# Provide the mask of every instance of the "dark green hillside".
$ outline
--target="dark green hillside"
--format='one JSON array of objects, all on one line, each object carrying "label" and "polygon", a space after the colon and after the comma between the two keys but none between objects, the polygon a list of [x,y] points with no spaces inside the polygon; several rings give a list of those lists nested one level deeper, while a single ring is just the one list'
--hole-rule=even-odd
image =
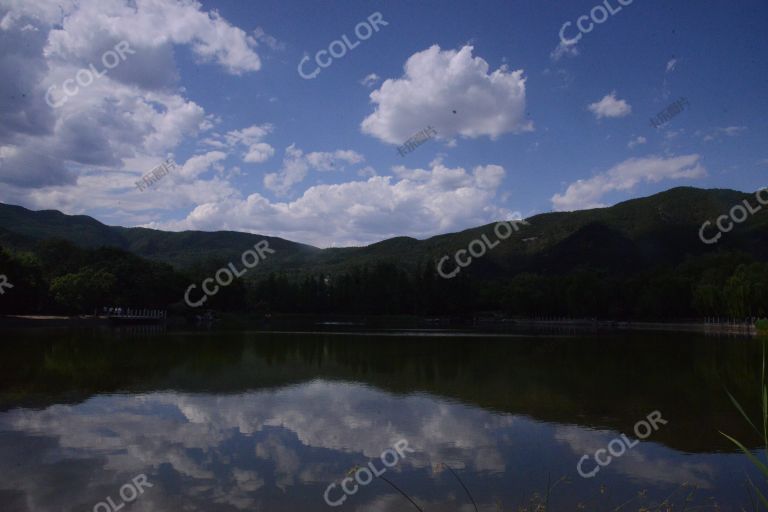
[{"label": "dark green hillside", "polygon": [[[0,204],[0,244],[6,248],[0,273],[7,273],[12,282],[27,283],[24,302],[0,309],[43,311],[54,306],[72,311],[106,301],[121,300],[132,305],[180,302],[187,284],[199,282],[230,262],[238,263],[242,252],[265,238],[276,252],[205,305],[224,310],[314,313],[468,315],[478,311],[501,310],[513,315],[591,316],[656,319],[688,318],[698,316],[768,316],[768,210],[762,209],[710,246],[699,240],[699,228],[706,219],[712,222],[746,200],[757,207],[754,195],[731,190],[705,190],[683,187],[605,208],[535,215],[505,240],[449,280],[437,276],[436,262],[448,255],[447,273],[457,268],[452,255],[483,235],[496,242],[493,224],[420,240],[401,236],[362,247],[320,249],[274,237],[236,232],[166,232],[142,228],[110,227],[86,216],[69,216],[53,211],[34,212],[20,207]],[[159,300],[142,294],[154,280],[170,283],[174,293]],[[110,259],[124,263],[112,272]],[[707,233],[710,237],[718,231],[712,225]]]},{"label": "dark green hillside", "polygon": [[[611,207],[573,212],[561,212],[541,214],[527,219],[529,223],[483,258],[496,269],[513,272],[518,270],[563,271],[588,263],[592,266],[616,266],[615,259],[642,266],[665,262],[676,263],[691,255],[696,255],[726,248],[744,251],[763,259],[768,258],[768,214],[765,209],[723,237],[716,246],[707,246],[699,241],[698,230],[703,221],[715,219],[748,198],[755,205],[754,195],[730,190],[704,190],[688,187],[679,187],[646,198],[634,199]],[[494,240],[493,224],[419,240],[408,237],[397,237],[362,247],[320,249],[274,237],[229,231],[209,232],[192,231],[168,232],[142,228],[109,227],[87,216],[68,216],[56,211],[33,211],[17,206],[0,204],[0,238],[8,248],[28,246],[27,241],[61,237],[83,248],[106,246],[117,247],[149,259],[165,262],[182,269],[207,261],[217,262],[237,260],[243,251],[264,238],[278,252],[268,269],[304,272],[311,268],[318,271],[331,272],[383,260],[393,261],[412,268],[420,261],[436,259],[465,247],[483,234]]]},{"label": "dark green hillside", "polygon": [[306,256],[317,253],[318,249],[307,245],[292,242],[279,238],[246,233],[225,231],[213,232],[188,231],[182,232],[167,232],[143,228],[128,228],[107,226],[88,216],[70,216],[54,210],[33,211],[19,206],[0,204],[0,240],[5,246],[29,250],[36,241],[55,238],[66,240],[82,248],[114,247],[126,250],[142,257],[171,264],[178,268],[184,268],[203,261],[239,260],[241,253],[261,240],[267,240],[271,247],[283,255],[286,265],[302,265],[306,263]]},{"label": "dark green hillside", "polygon": [[241,254],[262,240],[267,240],[272,248],[281,256],[280,260],[287,266],[301,266],[307,262],[307,258],[318,253],[319,249],[308,245],[291,242],[280,238],[232,231],[203,232],[197,231],[167,232],[143,228],[131,228],[113,227],[125,243],[125,249],[143,257],[168,263],[178,268],[186,268],[203,261],[239,261]]},{"label": "dark green hillside", "polygon": [[55,238],[60,238],[68,240],[81,247],[89,247],[110,246],[124,248],[125,242],[115,229],[105,225],[90,217],[81,215],[70,216],[55,210],[32,211],[19,206],[0,204],[0,228],[25,237],[36,240]]}]

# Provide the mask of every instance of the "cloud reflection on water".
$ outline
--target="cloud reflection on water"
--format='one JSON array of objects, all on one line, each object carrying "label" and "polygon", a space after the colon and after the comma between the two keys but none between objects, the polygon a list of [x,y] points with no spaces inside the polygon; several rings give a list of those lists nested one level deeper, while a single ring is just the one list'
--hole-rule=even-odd
[{"label": "cloud reflection on water", "polygon": [[[523,493],[538,490],[520,488],[550,472],[573,475],[578,456],[603,446],[616,434],[536,422],[525,417],[501,414],[423,394],[395,395],[357,384],[316,380],[301,385],[229,395],[198,394],[165,392],[137,395],[100,395],[76,405],[55,405],[40,410],[17,408],[0,414],[0,470],[7,477],[0,481],[0,497],[13,504],[8,511],[91,510],[94,504],[115,493],[126,476],[145,472],[157,486],[130,506],[132,511],[173,510],[329,510],[321,498],[327,484],[343,477],[351,467],[379,457],[383,450],[404,438],[413,449],[391,475],[432,510],[464,510],[466,497],[451,479],[432,470],[437,463],[446,461],[473,480],[479,499],[487,510],[495,509],[492,498],[523,499]],[[673,450],[656,447],[651,453],[639,448],[610,468],[635,480],[668,483],[690,482],[709,488],[716,473],[706,464],[693,461],[681,464]],[[358,510],[401,510],[405,502],[385,484],[368,486],[350,499],[348,507]]]}]

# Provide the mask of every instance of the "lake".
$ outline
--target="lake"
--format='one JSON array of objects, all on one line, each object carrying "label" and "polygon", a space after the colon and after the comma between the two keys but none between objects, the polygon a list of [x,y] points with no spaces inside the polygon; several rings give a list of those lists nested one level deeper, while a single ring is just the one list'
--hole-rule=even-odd
[{"label": "lake", "polygon": [[0,335],[0,505],[1,511],[293,511],[474,511],[483,511],[560,510],[751,510],[745,481],[759,475],[718,431],[729,433],[757,450],[760,441],[728,400],[727,389],[757,414],[762,347],[756,339],[673,333],[550,333],[499,335],[445,331],[345,332],[337,325],[332,332],[294,333],[213,331],[179,332],[137,327],[85,330],[5,330]]}]

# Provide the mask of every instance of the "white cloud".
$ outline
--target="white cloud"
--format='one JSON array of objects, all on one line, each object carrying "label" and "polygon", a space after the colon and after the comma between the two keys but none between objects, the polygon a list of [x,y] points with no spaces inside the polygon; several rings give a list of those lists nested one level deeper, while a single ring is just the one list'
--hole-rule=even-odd
[{"label": "white cloud", "polygon": [[[362,168],[357,171],[357,175],[362,177],[369,178],[375,176],[379,175],[378,174],[374,168],[370,166],[365,166],[367,167]],[[767,159],[766,164],[768,164],[768,160]]]},{"label": "white cloud", "polygon": [[569,44],[564,42],[565,41],[561,41],[558,45],[550,54],[550,58],[554,61],[558,61],[564,56],[575,57],[579,55],[579,51],[576,43]]},{"label": "white cloud", "polygon": [[737,137],[744,133],[748,130],[746,126],[730,126],[726,127],[721,127],[715,128],[706,133],[699,131],[695,134],[699,136],[706,142],[720,139],[724,136],[731,137]]},{"label": "white cloud", "polygon": [[360,79],[360,84],[366,87],[371,87],[377,82],[381,79],[380,78],[376,73],[372,73],[364,77],[361,81]]},{"label": "white cloud", "polygon": [[0,29],[4,31],[10,30],[19,20],[21,18],[20,14],[10,11],[4,15],[0,21]]},{"label": "white cloud", "polygon": [[[255,44],[280,45],[258,29],[250,36],[192,0],[178,2],[111,0],[43,0],[32,2],[2,0],[0,11],[0,71],[6,78],[0,105],[0,200],[36,209],[55,208],[73,215],[101,210],[100,221],[126,225],[155,225],[161,212],[193,210],[189,217],[175,225],[210,225],[214,230],[238,223],[231,219],[213,228],[217,212],[264,208],[265,222],[244,219],[240,227],[323,244],[369,242],[401,234],[401,226],[414,236],[429,236],[450,229],[460,229],[504,217],[506,211],[493,206],[494,193],[505,173],[500,166],[480,166],[473,170],[449,169],[436,162],[428,170],[414,171],[414,179],[379,176],[371,166],[356,170],[365,180],[311,187],[293,202],[271,202],[256,193],[244,199],[239,187],[229,181],[241,173],[238,167],[225,167],[224,162],[236,152],[245,163],[262,163],[276,154],[266,139],[275,129],[266,122],[228,131],[213,131],[222,121],[188,98],[180,86],[174,56],[177,45],[185,45],[200,59],[214,63],[211,73],[256,71],[260,66]],[[472,47],[443,52],[436,46],[410,58],[405,77],[372,93],[382,98],[379,113],[398,106],[386,92],[392,88],[418,89],[430,77],[444,81],[449,89],[437,97],[445,105],[443,126],[455,136],[495,136],[506,131],[530,129],[530,123],[521,123],[525,100],[523,72],[510,73],[503,68],[491,73],[485,60],[472,57]],[[351,149],[306,153],[292,145],[286,149],[281,169],[264,177],[265,186],[278,193],[286,193],[312,170],[326,171],[364,164],[364,157]],[[45,103],[45,91],[93,62],[98,70],[102,52],[124,39],[136,53],[55,110]],[[156,185],[142,193],[134,183],[189,139],[198,141],[199,154],[190,157]],[[406,138],[430,125],[415,121]],[[452,65],[456,75],[447,80],[442,64]],[[431,63],[434,69],[418,71],[419,62]],[[428,98],[421,95],[422,107],[428,110]]]},{"label": "white cloud", "polygon": [[275,152],[273,147],[266,143],[256,143],[251,146],[243,158],[244,161],[250,163],[260,163],[264,162],[273,156]]},{"label": "white cloud", "polygon": [[202,141],[202,143],[219,149],[230,148],[230,149],[240,145],[246,148],[242,156],[244,162],[251,163],[260,163],[264,162],[273,156],[275,152],[274,148],[261,140],[275,130],[272,124],[267,123],[259,125],[255,124],[242,130],[232,130],[223,135],[215,133]]},{"label": "white cloud", "polygon": [[270,173],[265,176],[263,181],[266,188],[277,194],[284,195],[290,190],[292,186],[302,181],[308,173],[309,167],[306,161],[303,157],[303,152],[293,144],[285,149],[282,168],[278,172]]},{"label": "white cloud", "polygon": [[195,136],[204,120],[204,111],[200,106],[174,94],[147,92],[139,96],[132,87],[104,78],[72,97],[53,114],[58,117],[48,133],[33,136],[8,133],[8,147],[14,149],[0,156],[0,181],[29,188],[72,184],[81,176],[95,171],[106,172],[123,169],[141,174],[142,170],[127,166],[132,158],[161,159],[187,136]]},{"label": "white cloud", "polygon": [[62,23],[61,28],[52,30],[45,51],[47,56],[67,58],[90,56],[95,42],[103,38],[129,41],[134,48],[154,48],[169,44],[174,45],[189,45],[196,56],[204,62],[216,62],[228,72],[236,75],[251,71],[258,71],[261,67],[261,60],[254,50],[257,44],[256,39],[248,35],[241,29],[233,26],[220,16],[217,11],[203,12],[200,3],[194,1],[174,2],[159,0],[143,0],[136,2],[121,0],[82,0],[45,20],[50,23]]},{"label": "white cloud", "polygon": [[647,141],[646,137],[642,136],[637,136],[629,141],[628,146],[629,149],[632,149],[637,146],[642,145],[647,143]]},{"label": "white cloud", "polygon": [[220,151],[214,151],[201,155],[193,156],[185,162],[178,173],[182,177],[187,180],[193,180],[197,178],[202,174],[209,170],[212,166],[226,158],[226,154]]},{"label": "white cloud", "polygon": [[628,116],[631,112],[631,107],[625,100],[621,100],[616,97],[616,91],[614,91],[604,97],[599,101],[588,106],[589,110],[594,114],[597,119],[606,118],[618,118]]},{"label": "white cloud", "polygon": [[564,194],[555,194],[551,199],[554,209],[569,211],[581,209],[604,207],[599,201],[608,192],[619,190],[624,191],[631,190],[641,182],[652,183],[670,179],[692,179],[706,176],[706,170],[699,162],[700,156],[696,154],[666,158],[654,156],[643,158],[631,158],[620,163],[605,172],[585,180],[579,180],[569,185]]},{"label": "white cloud", "polygon": [[262,27],[257,27],[252,33],[257,42],[263,44],[267,46],[271,49],[275,51],[280,51],[286,49],[286,44],[278,40],[274,37],[266,33]]},{"label": "white cloud", "polygon": [[338,162],[352,164],[356,164],[364,161],[364,157],[360,154],[351,150],[338,150],[334,152],[311,152],[306,155],[306,161],[310,167],[319,171],[326,171],[337,170],[336,163]]},{"label": "white cloud", "polygon": [[[435,160],[430,169],[412,169],[397,167],[394,171],[397,176],[374,176],[364,181],[355,181],[332,185],[316,185],[306,190],[300,198],[290,202],[272,202],[256,192],[243,199],[232,197],[198,206],[183,221],[152,224],[157,228],[178,230],[191,229],[229,229],[274,235],[322,246],[337,245],[361,245],[403,235],[423,238],[451,231],[455,231],[512,217],[512,211],[494,206],[494,199],[505,175],[504,169],[497,165],[476,166],[470,173],[462,168],[450,168]],[[288,162],[301,169],[297,162],[306,162],[300,151],[291,146],[286,150]],[[296,178],[288,172],[283,176],[273,179],[291,181]]]},{"label": "white cloud", "polygon": [[270,133],[273,131],[273,125],[266,123],[268,124],[257,125],[253,125],[247,128],[240,130],[233,130],[228,132],[224,137],[227,142],[231,147],[239,143],[247,146],[259,142]]},{"label": "white cloud", "polygon": [[201,140],[201,144],[207,145],[219,149],[225,149],[229,147],[227,143],[221,140],[218,140],[213,137],[209,137]]},{"label": "white cloud", "polygon": [[466,45],[458,51],[450,50],[442,51],[439,46],[435,45],[409,57],[404,67],[405,73],[401,78],[385,80],[380,88],[370,94],[371,101],[376,105],[375,111],[361,122],[362,131],[388,143],[399,144],[427,126],[434,126],[439,133],[438,137],[448,139],[458,135],[469,138],[488,136],[494,139],[507,132],[517,133],[533,130],[532,123],[525,119],[525,80],[522,70],[509,72],[505,65],[489,74],[489,63],[481,58],[472,56],[473,47]]},{"label": "white cloud", "polygon": [[[19,2],[6,0],[0,9],[1,41],[0,75],[7,78],[4,90],[11,93],[0,95],[0,166],[0,194],[4,200],[34,204],[46,197],[67,204],[78,204],[74,184],[94,183],[104,188],[81,193],[95,198],[114,190],[115,184],[128,185],[184,140],[210,128],[211,120],[202,107],[184,97],[183,90],[176,87],[178,76],[173,56],[175,45],[187,45],[198,58],[216,63],[232,74],[259,70],[261,61],[253,49],[256,41],[214,12],[205,12],[198,2],[103,0]],[[53,85],[60,94],[63,81],[74,77],[76,72],[93,64],[96,70],[103,70],[101,55],[124,39],[132,50],[119,65],[77,92],[58,108],[51,108],[45,101],[46,90]],[[249,158],[265,158],[269,149],[259,145]],[[97,173],[109,174],[108,179],[94,179]],[[35,187],[58,187],[45,190]]]},{"label": "white cloud", "polygon": [[233,149],[239,145],[245,147],[242,157],[243,161],[247,163],[263,163],[273,156],[275,152],[274,148],[261,140],[271,133],[274,129],[272,124],[267,123],[259,125],[256,124],[241,130],[231,130],[225,134],[215,133],[200,141],[201,144],[218,149]]},{"label": "white cloud", "polygon": [[326,171],[343,169],[344,164],[356,164],[364,161],[364,157],[355,151],[349,150],[338,150],[334,152],[313,152],[306,154],[293,144],[286,148],[282,167],[279,171],[267,174],[264,178],[264,184],[266,188],[279,195],[286,195],[294,185],[304,180],[309,170]]}]

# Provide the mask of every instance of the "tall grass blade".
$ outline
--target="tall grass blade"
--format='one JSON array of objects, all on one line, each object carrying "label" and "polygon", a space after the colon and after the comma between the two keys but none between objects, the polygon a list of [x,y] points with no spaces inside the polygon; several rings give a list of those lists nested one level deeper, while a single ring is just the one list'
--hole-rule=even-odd
[{"label": "tall grass blade", "polygon": [[759,499],[765,508],[768,509],[768,500],[757,487],[753,484],[751,484]]},{"label": "tall grass blade", "polygon": [[766,455],[766,459],[768,459],[768,388],[764,384],[763,389],[763,406],[762,410],[763,416],[763,428],[764,450]]},{"label": "tall grass blade", "polygon": [[763,429],[764,449],[767,460],[768,458],[768,387],[766,384],[766,344],[764,341],[763,346],[763,357],[761,377],[762,397]]},{"label": "tall grass blade", "polygon": [[[763,451],[768,461],[768,385],[766,385],[766,343],[764,342],[762,348],[763,358],[761,368],[761,380],[760,384],[761,398],[762,425],[763,429],[762,434],[758,429],[733,395],[726,391],[733,404],[750,425],[764,441]],[[768,466],[760,460],[740,442],[727,434],[719,432],[733,443],[747,456],[750,461],[765,477],[768,483]],[[747,475],[747,481],[762,505],[768,510],[768,499],[752,481]],[[757,510],[752,494],[750,492],[750,499],[755,510]]]},{"label": "tall grass blade", "polygon": [[[758,498],[768,510],[768,501],[753,482],[750,477],[746,474],[746,478],[752,490],[754,490]],[[754,496],[750,493],[749,495],[753,510],[757,511],[759,510],[756,502]],[[748,487],[748,491],[750,490]]]},{"label": "tall grass blade", "polygon": [[768,467],[763,463],[756,457],[743,445],[739,441],[728,435],[724,433],[720,432],[720,433],[736,445],[749,459],[765,476],[768,480]]},{"label": "tall grass blade", "polygon": [[736,399],[730,392],[726,390],[726,392],[731,401],[740,413],[759,436],[763,437],[760,431],[750,418]]},{"label": "tall grass blade", "polygon": [[380,478],[386,482],[412,503],[416,509],[420,511],[420,512],[424,512],[423,511],[413,500],[413,499],[392,482],[383,476],[378,477]]},{"label": "tall grass blade", "polygon": [[442,463],[455,477],[459,482],[462,487],[465,491],[472,503],[476,512],[478,512],[478,508],[474,499],[470,492],[458,475],[448,464]]}]

